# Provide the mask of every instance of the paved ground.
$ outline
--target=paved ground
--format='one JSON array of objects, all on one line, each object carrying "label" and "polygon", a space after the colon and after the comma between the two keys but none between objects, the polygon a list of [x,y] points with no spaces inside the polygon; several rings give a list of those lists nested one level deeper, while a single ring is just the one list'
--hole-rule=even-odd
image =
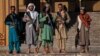
[{"label": "paved ground", "polygon": [[9,55],[5,54],[0,54],[0,56],[100,56],[100,54],[93,54],[87,53],[89,54],[79,53],[73,53],[69,54],[71,53],[61,54],[50,54],[44,55],[40,53],[38,55],[30,54],[18,54],[14,55],[10,54]]},{"label": "paved ground", "polygon": [[70,46],[68,47],[67,45],[66,53],[59,53],[58,54],[57,49],[58,48],[54,47],[54,53],[50,53],[46,55],[42,54],[42,46],[38,55],[34,55],[33,50],[33,45],[31,51],[33,52],[29,54],[26,54],[27,45],[23,44],[22,43],[21,49],[21,53],[19,54],[13,55],[11,54],[7,54],[8,48],[6,47],[0,47],[0,56],[100,56],[100,47],[95,47],[97,46],[93,47],[95,46],[91,47],[90,48],[90,52],[88,53],[79,53],[79,47],[77,51],[74,47],[75,46]]}]

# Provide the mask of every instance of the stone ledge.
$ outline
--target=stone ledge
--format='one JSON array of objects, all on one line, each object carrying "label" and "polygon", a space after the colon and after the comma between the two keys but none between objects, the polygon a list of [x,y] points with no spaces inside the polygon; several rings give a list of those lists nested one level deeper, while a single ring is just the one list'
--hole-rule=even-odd
[{"label": "stone ledge", "polygon": [[10,55],[4,54],[0,54],[0,56],[100,56],[100,54],[87,53],[60,53],[48,54],[45,55],[40,53],[36,55],[34,54],[15,54],[17,55],[9,54]]}]

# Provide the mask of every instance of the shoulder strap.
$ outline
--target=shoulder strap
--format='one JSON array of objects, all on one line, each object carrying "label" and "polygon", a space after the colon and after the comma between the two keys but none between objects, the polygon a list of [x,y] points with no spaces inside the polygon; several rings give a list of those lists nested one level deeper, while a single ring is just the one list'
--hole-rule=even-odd
[{"label": "shoulder strap", "polygon": [[10,17],[15,27],[15,23],[12,15],[10,15]]},{"label": "shoulder strap", "polygon": [[61,17],[61,15],[58,11],[57,14],[57,15]]},{"label": "shoulder strap", "polygon": [[26,14],[30,19],[31,21],[32,19],[29,12],[26,12]]}]

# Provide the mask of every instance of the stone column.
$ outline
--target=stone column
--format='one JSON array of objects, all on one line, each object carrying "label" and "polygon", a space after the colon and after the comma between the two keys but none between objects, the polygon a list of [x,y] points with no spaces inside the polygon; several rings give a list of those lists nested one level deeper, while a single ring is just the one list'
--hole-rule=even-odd
[{"label": "stone column", "polygon": [[[7,0],[5,1],[6,7],[5,5],[6,9],[6,16],[4,17],[8,17],[7,16],[10,12],[10,4],[11,6],[10,1],[12,0]],[[8,32],[9,30],[7,24],[5,28],[5,32],[6,38],[5,37],[6,41],[6,47],[8,44],[8,35],[9,37]]]},{"label": "stone column", "polygon": [[1,32],[0,39],[0,45],[5,46],[6,44],[6,34],[5,31],[6,33],[5,29],[6,29],[4,21],[5,21],[6,12],[6,8],[5,5],[6,7],[5,1],[7,0],[0,0],[0,8],[1,6],[0,11],[0,34]]}]

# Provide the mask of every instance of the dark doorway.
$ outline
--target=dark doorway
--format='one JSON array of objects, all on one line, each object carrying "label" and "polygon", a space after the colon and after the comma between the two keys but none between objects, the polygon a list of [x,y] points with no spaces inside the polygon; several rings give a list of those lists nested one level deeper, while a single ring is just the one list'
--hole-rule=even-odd
[{"label": "dark doorway", "polygon": [[20,38],[20,43],[25,43],[25,22],[22,21],[22,19],[24,15],[25,12],[19,12],[19,14],[18,14],[20,18],[21,24],[21,28],[20,37],[19,40]]}]

